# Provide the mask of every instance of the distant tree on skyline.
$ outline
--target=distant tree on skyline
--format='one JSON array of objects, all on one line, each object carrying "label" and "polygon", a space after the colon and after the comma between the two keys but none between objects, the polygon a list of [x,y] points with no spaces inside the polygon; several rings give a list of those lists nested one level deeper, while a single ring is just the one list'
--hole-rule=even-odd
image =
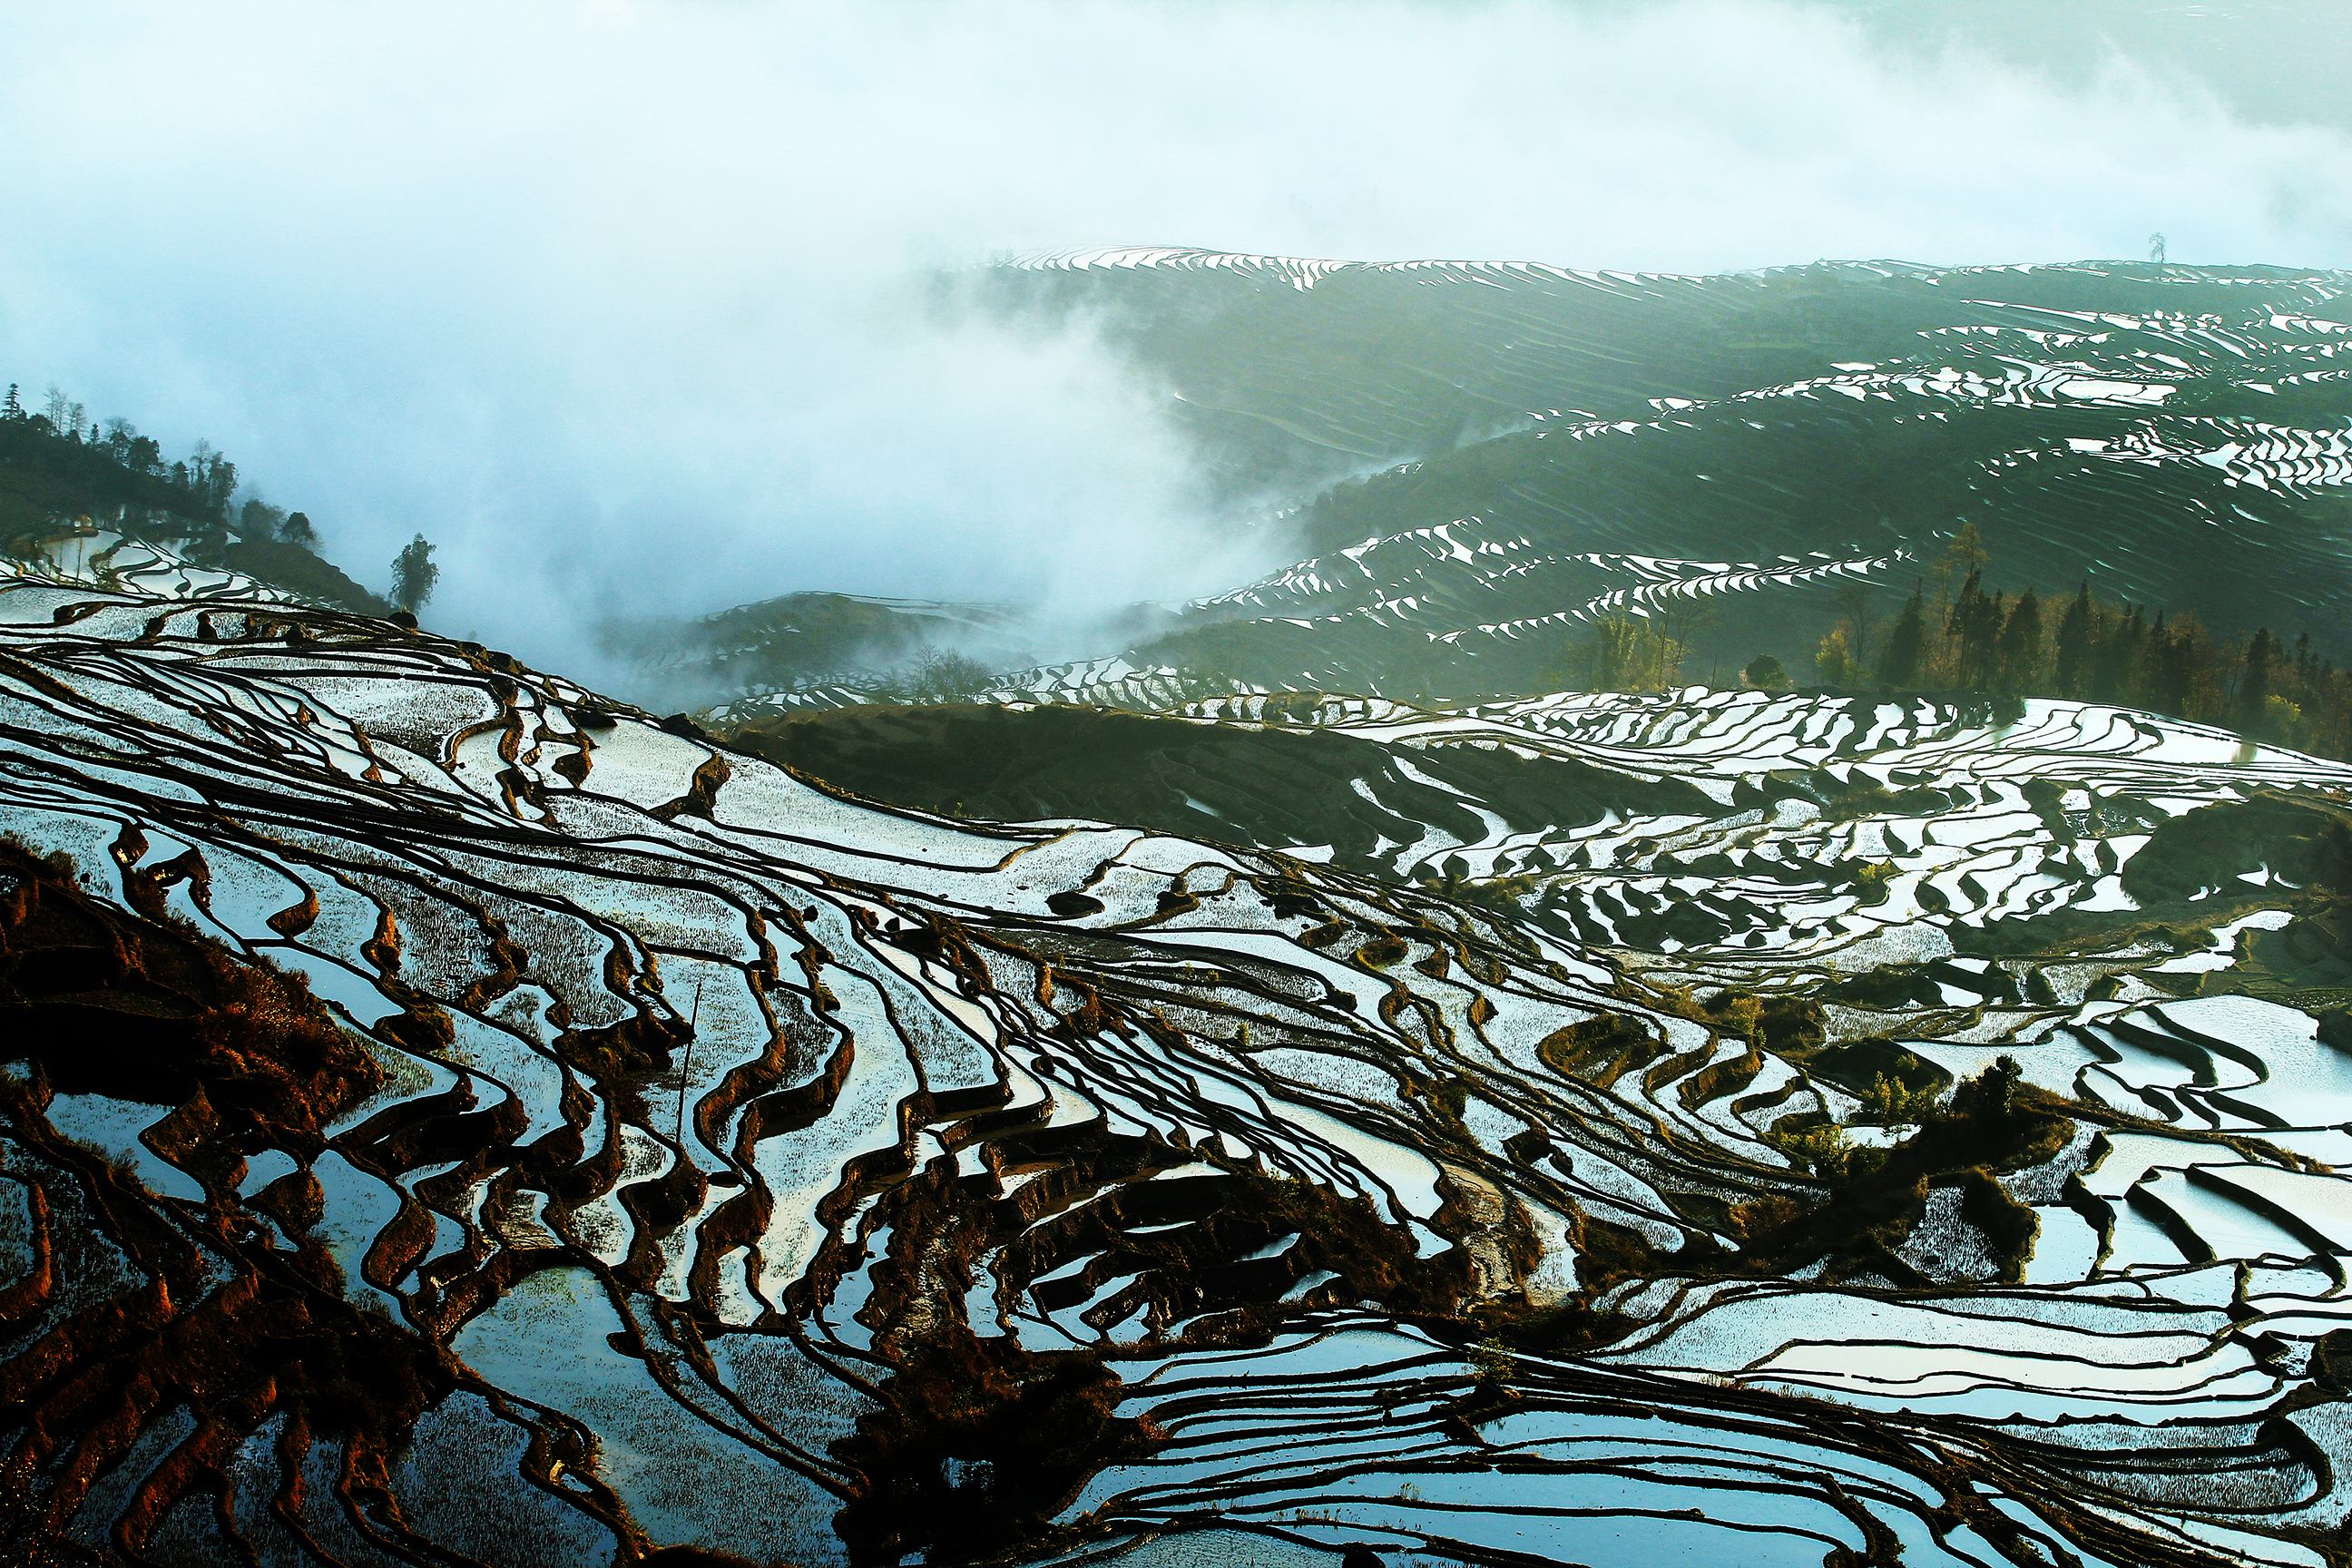
[{"label": "distant tree on skyline", "polygon": [[431,599],[439,576],[439,568],[431,560],[435,547],[420,532],[398,552],[393,563],[394,578],[389,598],[398,606],[413,614]]},{"label": "distant tree on skyline", "polygon": [[54,383],[47,388],[45,412],[54,431],[76,440],[80,440],[82,422],[87,413],[83,405],[73,401]]}]

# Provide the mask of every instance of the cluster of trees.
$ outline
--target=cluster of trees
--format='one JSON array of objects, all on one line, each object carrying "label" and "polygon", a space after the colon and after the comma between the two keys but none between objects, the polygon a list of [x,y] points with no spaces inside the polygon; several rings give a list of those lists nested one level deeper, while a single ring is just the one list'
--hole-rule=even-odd
[{"label": "cluster of trees", "polygon": [[1550,673],[1565,684],[1595,690],[1661,691],[1682,683],[1682,668],[1698,635],[1714,615],[1711,602],[1685,596],[1669,596],[1654,605],[1647,615],[1637,615],[1622,603],[1601,615],[1564,653]]},{"label": "cluster of trees", "polygon": [[[189,457],[166,463],[158,443],[122,419],[92,420],[85,406],[52,384],[37,410],[24,404],[19,385],[11,383],[0,399],[0,465],[35,475],[36,505],[69,515],[104,503],[119,503],[131,525],[171,518],[173,537],[192,537],[198,560],[221,557],[232,531],[246,543],[283,543],[316,555],[319,535],[308,515],[271,504],[249,488],[232,511],[241,481],[235,463],[206,441],[199,439]],[[394,561],[393,603],[413,613],[431,598],[439,576],[431,544],[419,534]],[[324,573],[328,597],[370,596],[329,567],[288,564],[282,556],[273,567],[251,567],[302,580]]]},{"label": "cluster of trees", "polygon": [[1837,687],[1882,685],[1899,689],[1967,689],[2110,702],[2230,727],[2247,736],[2334,757],[2352,757],[2352,676],[2315,653],[2306,635],[2289,646],[2264,626],[2247,637],[2216,637],[2189,614],[2172,615],[2097,596],[2086,582],[2063,601],[2044,601],[2032,590],[1987,592],[1984,578],[1989,554],[1973,524],[1964,525],[1947,557],[1917,584],[1882,634],[1872,626],[1865,599],[1850,595],[1843,615],[1815,651],[1822,681]]},{"label": "cluster of trees", "polygon": [[159,443],[122,418],[92,419],[83,405],[51,384],[39,409],[24,404],[18,384],[11,384],[0,400],[0,462],[39,468],[92,500],[110,500],[213,527],[216,543],[226,527],[247,541],[287,542],[315,552],[319,537],[308,515],[272,505],[249,490],[243,505],[230,510],[241,481],[236,464],[206,440],[198,440],[188,457],[165,463]]},{"label": "cluster of trees", "polygon": [[270,505],[256,495],[244,502],[237,514],[236,531],[248,541],[278,541],[315,552],[318,541],[315,530],[306,514]]},{"label": "cluster of trees", "polygon": [[1689,645],[1682,628],[1654,617],[1636,616],[1622,606],[1603,614],[1591,627],[1579,661],[1584,667],[1577,672],[1590,689],[1604,690],[1658,691],[1677,684]]},{"label": "cluster of trees", "polygon": [[898,679],[879,688],[902,701],[914,704],[940,704],[968,700],[989,687],[995,677],[988,666],[960,652],[923,643],[912,663]]},{"label": "cluster of trees", "polygon": [[[2242,734],[2328,757],[2352,759],[2352,675],[2315,652],[2306,635],[2289,644],[2264,627],[2247,637],[2216,637],[2191,614],[2172,615],[2095,595],[2086,581],[2066,598],[2045,601],[2031,587],[2014,594],[1985,585],[1990,553],[1973,523],[1962,525],[1947,557],[1933,565],[1889,621],[1874,613],[1873,588],[1855,582],[1839,595],[1840,618],[1813,652],[1820,682],[1831,687],[1919,690],[1965,690],[2110,702],[2231,728]],[[1662,690],[1678,684],[1702,607],[1677,611],[1643,617],[1615,609],[1583,632],[1559,674],[1593,690]],[[1777,657],[1762,653],[1741,672],[1745,685],[1767,689],[1786,689],[1789,678]]]},{"label": "cluster of trees", "polygon": [[56,478],[100,497],[200,521],[226,524],[229,502],[239,486],[236,464],[202,439],[187,458],[166,462],[158,443],[123,419],[90,420],[84,406],[52,385],[41,409],[27,408],[13,383],[0,400],[0,463],[45,468]]}]

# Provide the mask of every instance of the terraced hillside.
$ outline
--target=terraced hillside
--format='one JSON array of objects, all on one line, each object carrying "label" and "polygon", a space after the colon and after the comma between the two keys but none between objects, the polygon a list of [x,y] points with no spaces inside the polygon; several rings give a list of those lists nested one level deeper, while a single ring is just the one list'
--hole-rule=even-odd
[{"label": "terraced hillside", "polygon": [[[220,589],[190,599],[18,578],[0,585],[0,1033],[9,1527],[142,1562],[580,1563],[689,1548],[768,1562],[1213,1561],[1651,1563],[1701,1552],[1758,1563],[2326,1563],[2341,1559],[2351,1437],[2342,1258],[2352,1249],[2352,1047],[2343,1011],[2349,769],[2107,708],[2036,703],[2019,719],[1956,706],[1748,695],[1559,696],[1442,713],[1388,701],[1230,700],[1154,721],[1202,750],[1161,784],[1225,831],[965,819],[866,800],[471,645]],[[1254,805],[1215,760],[1294,747],[1296,789]],[[1395,833],[1317,839],[1343,790]]]},{"label": "terraced hillside", "polygon": [[1264,582],[1190,607],[1208,626],[1154,645],[1152,662],[1213,666],[1256,683],[1462,697],[1545,689],[1573,628],[1612,604],[1687,619],[1714,657],[1743,661],[1758,647],[1808,653],[1841,579],[1864,578],[1903,590],[1963,521],[1977,524],[2013,584],[2062,592],[2087,576],[2105,593],[2241,632],[2270,620],[2337,647],[2351,646],[2351,331],[2343,275],[2126,264],[1941,269],[1890,263],[1831,264],[1716,278],[1582,273],[1529,264],[1316,262],[1186,251],[1095,251],[1002,268],[991,281],[1003,309],[1102,315],[1138,360],[1176,390],[1172,407],[1237,494],[1302,497],[1280,522],[1309,558]]},{"label": "terraced hillside", "polygon": [[[1532,264],[1326,262],[1175,250],[1109,250],[992,268],[980,292],[994,310],[1100,321],[1141,373],[1172,389],[1167,406],[1240,510],[1299,557],[1268,577],[1179,605],[1134,607],[1106,617],[1082,652],[1251,688],[1464,700],[1550,690],[1570,681],[1593,625],[1619,615],[1664,629],[1687,652],[1685,674],[1725,679],[1761,649],[1799,670],[1841,614],[1885,621],[1969,524],[1991,546],[2004,586],[2063,594],[2087,580],[2098,593],[2241,636],[2262,625],[2335,651],[2352,645],[2352,328],[2344,275],[2126,264],[1939,269],[1890,263],[1833,264],[1712,278],[1580,273]],[[1019,605],[910,605],[801,593],[700,618],[613,629],[648,697],[693,707],[780,693],[769,710],[871,699],[922,646],[957,647],[998,670],[1069,653]],[[1004,694],[1055,681],[1058,667],[1006,677]]]},{"label": "terraced hillside", "polygon": [[983,657],[997,668],[1034,662],[1033,632],[1021,611],[1010,606],[887,599],[805,591],[688,619],[650,619],[607,626],[603,637],[610,652],[630,663],[648,700],[669,695],[683,702],[706,701],[710,693],[756,689],[783,681],[871,679],[873,672],[910,664],[929,648],[952,646]]}]

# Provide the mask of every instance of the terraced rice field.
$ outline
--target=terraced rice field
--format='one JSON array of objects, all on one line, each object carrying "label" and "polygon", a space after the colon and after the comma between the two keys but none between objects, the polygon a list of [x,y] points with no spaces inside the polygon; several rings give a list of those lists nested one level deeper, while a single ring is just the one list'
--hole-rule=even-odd
[{"label": "terraced rice field", "polygon": [[1977,525],[2006,584],[2063,594],[2087,578],[2098,592],[2242,632],[2263,621],[2335,647],[2347,639],[2352,327],[2341,273],[2129,264],[1941,269],[1895,262],[1835,263],[1711,278],[1580,272],[1537,264],[1456,262],[1373,264],[1129,248],[1035,258],[996,272],[1008,310],[1088,312],[1172,391],[1170,410],[1237,494],[1301,498],[1266,523],[1303,557],[1263,582],[1187,606],[1182,627],[1133,657],[1139,664],[1210,664],[1262,687],[1465,698],[1557,687],[1562,634],[1599,607],[1662,616],[1736,668],[1761,647],[1798,668],[1790,626],[1827,625],[1836,589],[1860,580],[1906,594],[1963,521]]},{"label": "terraced rice field", "polygon": [[[1550,697],[1442,710],[1377,700],[1235,697],[1180,710],[1200,730],[1344,735],[1383,761],[1351,778],[1366,808],[1402,826],[1347,845],[1163,834],[1089,821],[978,822],[864,801],[472,645],[189,583],[171,596],[20,577],[0,585],[0,979],[16,1018],[0,1100],[10,1485],[73,1540],[149,1562],[581,1563],[680,1544],[794,1563],[977,1561],[1328,1562],[1351,1546],[1395,1562],[2095,1563],[2332,1563],[2342,1536],[2352,1337],[2338,1326],[2352,1223],[2342,845],[2348,770],[2189,726],[2078,703],[1990,710],[1705,691]],[[1575,765],[1649,805],[1552,816],[1479,793],[1472,753]]]},{"label": "terraced rice field", "polygon": [[[1593,273],[1516,262],[1356,263],[1171,249],[1110,249],[1038,258],[991,270],[983,283],[1013,314],[1081,314],[1169,393],[1164,410],[1229,492],[1226,527],[1254,533],[1280,571],[1100,634],[1133,670],[1210,671],[1241,687],[1463,700],[1559,688],[1582,626],[1618,612],[1661,625],[1691,647],[1690,673],[1727,679],[1760,648],[1798,672],[1853,589],[1874,590],[1880,624],[1971,522],[1993,552],[1988,583],[2063,595],[2076,585],[2242,636],[2259,625],[2332,648],[2351,644],[2352,325],[2342,273],[2105,263],[1969,269],[1847,262],[1717,277]],[[766,711],[853,703],[885,684],[855,663],[885,664],[924,626],[1004,668],[1052,642],[1005,605],[904,605],[802,595],[657,628],[642,674],[675,683],[678,703],[764,703]],[[1070,669],[1024,670],[1007,688],[1044,696]],[[863,641],[835,636],[845,605]]]}]

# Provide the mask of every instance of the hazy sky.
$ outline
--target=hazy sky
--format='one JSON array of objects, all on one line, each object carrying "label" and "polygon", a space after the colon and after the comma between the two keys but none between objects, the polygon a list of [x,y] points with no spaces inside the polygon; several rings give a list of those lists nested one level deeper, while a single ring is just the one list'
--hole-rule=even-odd
[{"label": "hazy sky", "polygon": [[753,4],[749,0],[104,4],[0,4],[0,379],[62,384],[96,414],[126,416],[176,451],[208,436],[274,500],[310,511],[333,558],[377,587],[398,544],[419,530],[440,544],[444,587],[428,620],[552,658],[596,605],[701,610],[797,589],[1108,602],[1212,589],[1264,563],[1202,549],[1185,453],[1153,420],[1154,395],[1079,335],[1023,340],[976,323],[943,331],[907,305],[906,275],[1005,250],[1140,242],[1355,258],[1509,257],[1622,268],[1715,270],[1862,255],[1953,263],[2135,255],[2162,228],[2174,258],[2352,267],[2352,139],[2318,87],[2264,97],[2260,51],[2286,77],[2342,54],[2341,8],[2084,2],[2071,31],[2004,0],[1602,5]]}]

